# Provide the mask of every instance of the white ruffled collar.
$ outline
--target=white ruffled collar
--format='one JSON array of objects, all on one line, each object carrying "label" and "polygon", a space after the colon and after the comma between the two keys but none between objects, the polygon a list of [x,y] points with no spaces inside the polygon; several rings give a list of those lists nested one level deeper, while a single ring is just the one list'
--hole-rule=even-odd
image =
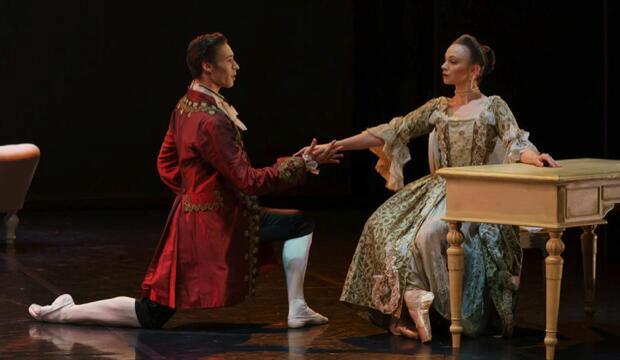
[{"label": "white ruffled collar", "polygon": [[216,106],[227,115],[230,119],[239,129],[243,131],[247,131],[247,126],[238,118],[238,114],[234,107],[228,103],[224,97],[220,94],[214,91],[194,80],[189,87],[191,90],[199,92],[207,95],[213,97],[216,103]]}]

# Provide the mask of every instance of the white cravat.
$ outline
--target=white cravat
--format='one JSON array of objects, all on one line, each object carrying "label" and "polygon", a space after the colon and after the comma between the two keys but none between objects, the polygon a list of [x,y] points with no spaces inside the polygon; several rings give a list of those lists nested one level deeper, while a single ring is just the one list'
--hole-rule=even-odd
[{"label": "white cravat", "polygon": [[238,114],[234,107],[227,102],[223,96],[199,83],[196,80],[191,82],[190,89],[210,96],[214,98],[217,107],[227,115],[230,119],[239,129],[243,131],[247,131],[247,126],[238,118]]}]

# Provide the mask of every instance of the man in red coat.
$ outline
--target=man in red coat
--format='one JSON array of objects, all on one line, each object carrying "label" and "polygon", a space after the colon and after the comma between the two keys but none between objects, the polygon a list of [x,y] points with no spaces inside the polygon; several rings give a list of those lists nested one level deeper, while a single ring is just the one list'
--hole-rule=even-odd
[{"label": "man in red coat", "polygon": [[314,224],[299,211],[267,209],[259,206],[255,195],[281,190],[300,184],[307,172],[318,173],[317,163],[337,163],[340,156],[334,147],[319,153],[314,151],[315,140],[301,157],[281,157],[274,165],[263,168],[252,168],[244,148],[240,132],[247,130],[234,109],[219,93],[220,88],[232,88],[239,67],[225,37],[219,33],[201,35],[190,42],[186,60],[194,80],[175,108],[158,159],[158,168],[161,179],[177,194],[161,238],[142,284],[142,299],[119,297],[76,306],[69,294],[63,294],[48,306],[31,305],[29,312],[35,319],[52,322],[81,323],[159,328],[173,315],[176,309],[224,307],[239,303],[254,291],[259,241],[284,241],[283,258],[289,303],[288,326],[292,328],[326,323],[328,319],[309,308],[304,300],[303,285]]}]

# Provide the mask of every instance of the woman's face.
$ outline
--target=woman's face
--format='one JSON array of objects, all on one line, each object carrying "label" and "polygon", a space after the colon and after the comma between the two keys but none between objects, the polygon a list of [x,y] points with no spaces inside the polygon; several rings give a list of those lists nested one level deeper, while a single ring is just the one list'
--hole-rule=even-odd
[{"label": "woman's face", "polygon": [[441,67],[443,82],[447,85],[456,85],[471,82],[471,77],[477,73],[475,66],[470,65],[470,51],[466,46],[458,44],[452,44],[447,50],[445,54],[445,60]]}]

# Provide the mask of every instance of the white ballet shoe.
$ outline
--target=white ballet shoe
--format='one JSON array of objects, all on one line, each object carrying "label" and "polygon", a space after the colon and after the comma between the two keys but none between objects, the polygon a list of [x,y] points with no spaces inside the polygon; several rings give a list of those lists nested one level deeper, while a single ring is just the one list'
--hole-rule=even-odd
[{"label": "white ballet shoe", "polygon": [[31,316],[35,319],[40,321],[55,322],[62,322],[63,320],[59,313],[62,309],[75,304],[72,298],[69,294],[63,294],[55,299],[51,305],[43,306],[36,304],[31,305],[28,310]]},{"label": "white ballet shoe", "polygon": [[431,323],[430,325],[429,311],[434,299],[433,293],[419,289],[414,289],[412,290],[407,290],[404,295],[406,304],[410,315],[414,322],[415,322],[418,335],[421,342],[424,343],[432,340]]},{"label": "white ballet shoe", "polygon": [[390,321],[389,331],[392,335],[399,336],[404,336],[411,339],[419,339],[418,333],[409,327],[405,322],[398,318],[392,317]]},{"label": "white ballet shoe", "polygon": [[291,328],[298,328],[306,326],[327,324],[328,318],[316,312],[308,307],[304,299],[297,299],[293,300],[289,306],[288,327]]}]

